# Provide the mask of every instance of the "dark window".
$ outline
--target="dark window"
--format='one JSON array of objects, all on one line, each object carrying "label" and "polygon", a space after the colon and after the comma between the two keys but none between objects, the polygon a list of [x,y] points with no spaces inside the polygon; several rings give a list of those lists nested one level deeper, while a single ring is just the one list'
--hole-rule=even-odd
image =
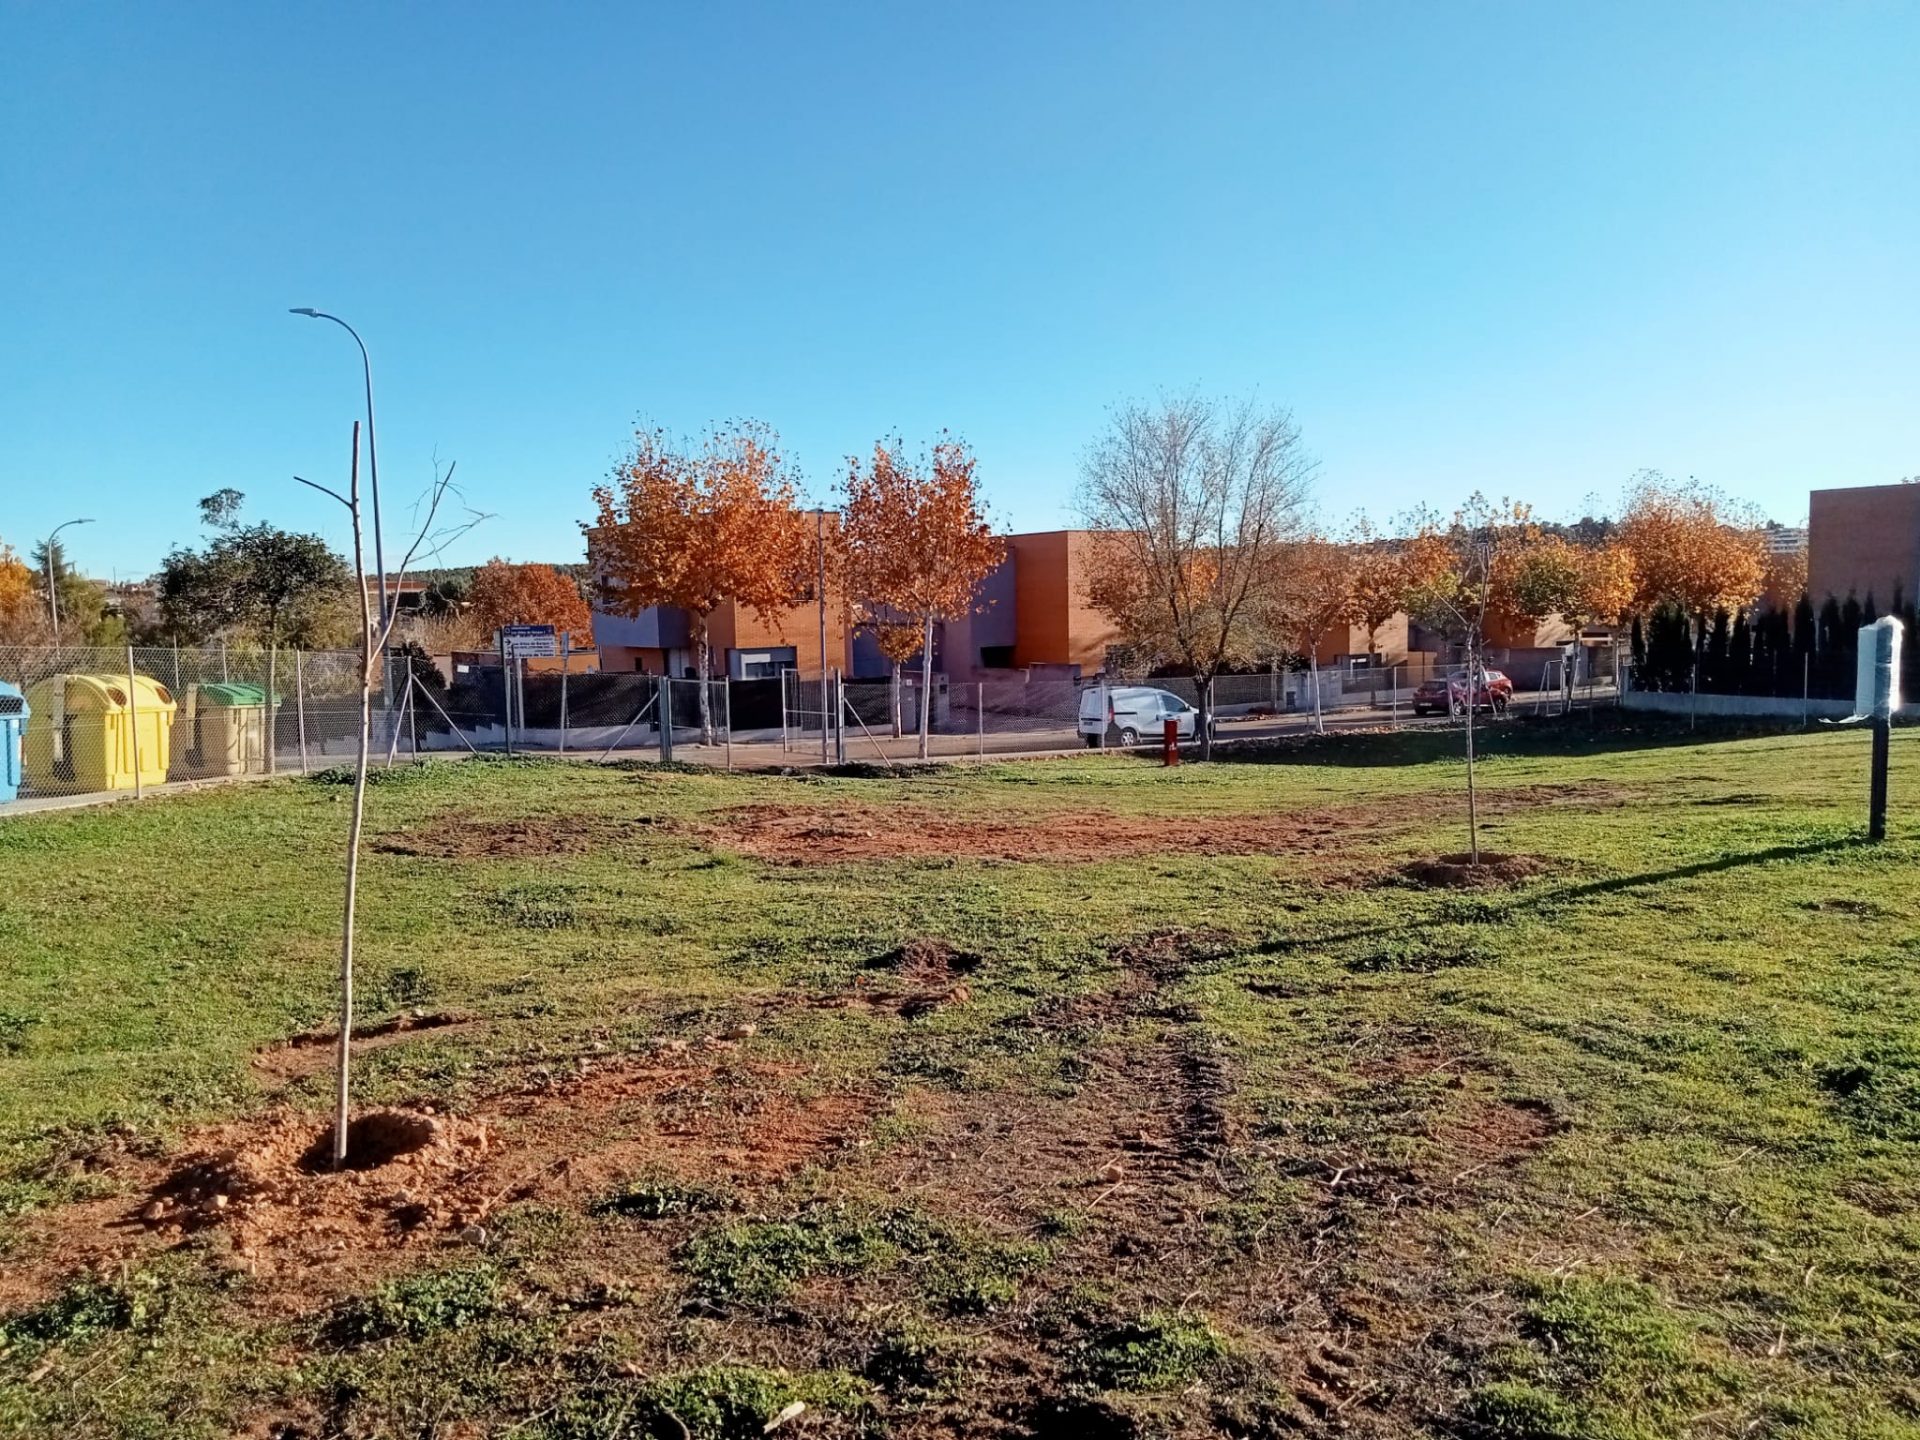
[{"label": "dark window", "polygon": [[1010,645],[997,645],[995,646],[981,646],[980,651],[980,666],[985,669],[1011,669],[1014,663],[1014,647]]}]

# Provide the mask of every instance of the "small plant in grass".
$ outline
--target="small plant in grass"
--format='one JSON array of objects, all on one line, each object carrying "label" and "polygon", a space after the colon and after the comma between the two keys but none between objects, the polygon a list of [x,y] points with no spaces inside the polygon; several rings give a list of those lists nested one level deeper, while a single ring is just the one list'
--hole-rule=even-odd
[{"label": "small plant in grass", "polygon": [[646,1385],[638,1410],[642,1428],[619,1433],[670,1437],[675,1440],[684,1432],[692,1440],[755,1440],[767,1432],[769,1424],[796,1402],[810,1408],[845,1412],[862,1410],[870,1404],[868,1386],[845,1372],[825,1371],[795,1375],[785,1371],[746,1365],[718,1364],[658,1379]]},{"label": "small plant in grass", "polygon": [[726,1191],[714,1186],[656,1178],[643,1178],[631,1181],[592,1204],[591,1213],[597,1216],[617,1216],[645,1220],[654,1220],[726,1210],[733,1207],[733,1199]]},{"label": "small plant in grass", "polygon": [[865,1377],[892,1395],[924,1394],[938,1389],[963,1362],[963,1341],[911,1322],[882,1334],[875,1342],[862,1368]]},{"label": "small plant in grass", "polygon": [[1086,1340],[1076,1367],[1085,1379],[1102,1388],[1141,1392],[1156,1392],[1181,1388],[1200,1379],[1231,1354],[1225,1339],[1201,1318],[1181,1312],[1151,1311],[1097,1328]]},{"label": "small plant in grass", "polygon": [[1505,1373],[1475,1392],[1467,1404],[1467,1419],[1495,1435],[1595,1437],[1599,1440],[1680,1433],[1692,1417],[1724,1405],[1738,1390],[1731,1368],[1712,1360],[1688,1326],[1647,1286],[1619,1278],[1583,1277],[1535,1282],[1522,1287],[1527,1301],[1520,1326],[1532,1347],[1505,1352],[1496,1363]]},{"label": "small plant in grass", "polygon": [[0,1355],[9,1354],[21,1346],[40,1346],[83,1341],[105,1333],[132,1328],[146,1316],[151,1292],[150,1285],[127,1286],[83,1276],[47,1300],[0,1323]]},{"label": "small plant in grass", "polygon": [[856,1218],[837,1207],[823,1207],[790,1220],[751,1220],[720,1226],[692,1237],[679,1251],[679,1264],[693,1276],[701,1297],[720,1303],[766,1304],[777,1300],[802,1280],[818,1274],[854,1274],[893,1258],[899,1252],[873,1221]]},{"label": "small plant in grass", "polygon": [[396,1338],[419,1340],[441,1332],[462,1329],[497,1315],[504,1307],[499,1273],[493,1266],[484,1264],[459,1269],[426,1272],[397,1279],[366,1296],[351,1299],[336,1309],[327,1326],[328,1336],[341,1345],[356,1345]]},{"label": "small plant in grass", "polygon": [[1859,1132],[1883,1140],[1906,1141],[1920,1139],[1920,1046],[1904,1041],[1871,1045],[1821,1067],[1816,1080],[1842,1116]]}]

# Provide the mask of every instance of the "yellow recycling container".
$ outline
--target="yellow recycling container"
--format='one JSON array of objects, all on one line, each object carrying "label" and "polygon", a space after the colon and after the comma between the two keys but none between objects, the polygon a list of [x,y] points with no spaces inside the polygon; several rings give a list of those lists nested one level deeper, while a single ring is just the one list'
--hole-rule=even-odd
[{"label": "yellow recycling container", "polygon": [[127,675],[65,674],[45,678],[27,687],[27,699],[35,720],[24,736],[23,767],[27,784],[37,794],[68,794],[136,788],[136,748],[139,785],[164,783],[171,754],[171,735],[176,705],[167,687],[146,676],[133,676],[131,692]]},{"label": "yellow recycling container", "polygon": [[191,685],[183,694],[173,727],[171,773],[173,779],[202,778],[266,771],[267,698],[264,685],[222,682]]}]

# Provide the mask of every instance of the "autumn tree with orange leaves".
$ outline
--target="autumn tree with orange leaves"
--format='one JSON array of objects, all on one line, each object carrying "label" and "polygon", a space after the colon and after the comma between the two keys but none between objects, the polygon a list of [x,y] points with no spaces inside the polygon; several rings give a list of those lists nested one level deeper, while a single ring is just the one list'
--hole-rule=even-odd
[{"label": "autumn tree with orange leaves", "polygon": [[1715,610],[1737,611],[1750,605],[1761,594],[1766,576],[1766,553],[1763,537],[1753,519],[1722,494],[1692,482],[1674,482],[1656,472],[1643,472],[1630,487],[1615,538],[1632,558],[1636,584],[1631,609],[1644,614],[1663,604],[1674,604],[1692,618],[1703,633]]},{"label": "autumn tree with orange leaves", "polygon": [[1365,631],[1370,661],[1377,651],[1379,630],[1404,608],[1413,558],[1407,547],[1377,535],[1364,516],[1356,519],[1345,541],[1353,553],[1349,581],[1349,621]]},{"label": "autumn tree with orange leaves", "polygon": [[917,653],[921,662],[919,756],[929,756],[933,625],[963,619],[978,607],[980,585],[1005,556],[1005,541],[993,533],[977,488],[975,459],[965,443],[943,435],[923,464],[908,460],[900,440],[877,442],[869,465],[850,458],[841,517],[833,541],[834,568],[862,626],[870,630],[896,671]]},{"label": "autumn tree with orange leaves", "polygon": [[495,557],[476,572],[466,597],[470,615],[489,632],[513,624],[550,625],[560,632],[587,632],[591,626],[590,612],[575,581],[550,565],[531,563],[517,564]]},{"label": "autumn tree with orange leaves", "polygon": [[[695,447],[677,447],[660,431],[638,431],[631,453],[593,493],[598,518],[585,528],[598,599],[609,612],[632,617],[658,605],[686,612],[702,679],[712,673],[709,623],[716,608],[730,600],[765,617],[794,602],[804,590],[812,539],[796,505],[794,483],[773,431],[755,422],[719,427]],[[699,687],[702,732],[710,742],[712,725],[707,686]]]},{"label": "autumn tree with orange leaves", "polygon": [[42,601],[36,592],[33,572],[4,541],[0,541],[0,640],[19,642],[39,626]]}]

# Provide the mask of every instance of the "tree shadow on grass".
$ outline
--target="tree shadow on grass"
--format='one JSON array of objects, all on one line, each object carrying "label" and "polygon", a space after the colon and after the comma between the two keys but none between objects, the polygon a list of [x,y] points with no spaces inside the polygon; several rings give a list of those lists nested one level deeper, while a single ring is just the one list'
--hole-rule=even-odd
[{"label": "tree shadow on grass", "polygon": [[[1592,880],[1518,890],[1505,897],[1481,895],[1456,898],[1454,905],[1471,904],[1475,923],[1495,923],[1522,914],[1604,895],[1632,891],[1759,864],[1805,859],[1863,848],[1870,844],[1863,834],[1853,834],[1724,854],[1712,858],[1653,870]],[[1409,933],[1457,916],[1444,914],[1379,925],[1351,927],[1345,930],[1300,937],[1277,937],[1254,947],[1256,954],[1283,954],[1355,941],[1381,939]]]}]

